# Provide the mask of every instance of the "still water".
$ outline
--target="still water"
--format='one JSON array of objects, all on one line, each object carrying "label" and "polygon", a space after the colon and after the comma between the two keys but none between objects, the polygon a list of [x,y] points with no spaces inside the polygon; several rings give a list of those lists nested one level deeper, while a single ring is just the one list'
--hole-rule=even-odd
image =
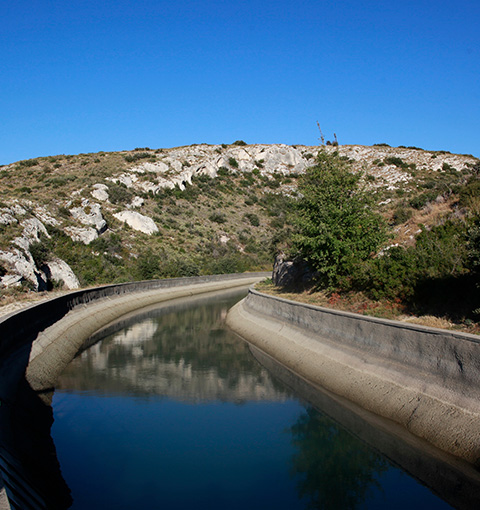
[{"label": "still water", "polygon": [[72,362],[59,381],[53,398],[54,422],[52,433],[63,476],[72,492],[73,509],[299,509],[316,508],[341,509],[452,508],[431,491],[320,411],[315,409],[276,378],[253,357],[247,345],[224,326],[227,310],[245,294],[236,292],[150,310],[123,321],[100,342],[85,350]]}]

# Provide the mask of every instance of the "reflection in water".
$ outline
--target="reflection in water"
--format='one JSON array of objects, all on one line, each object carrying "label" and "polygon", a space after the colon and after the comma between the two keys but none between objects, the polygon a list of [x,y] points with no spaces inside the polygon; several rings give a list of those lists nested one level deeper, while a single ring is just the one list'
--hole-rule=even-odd
[{"label": "reflection in water", "polygon": [[293,472],[299,476],[298,488],[299,496],[308,500],[308,508],[317,509],[351,509],[358,508],[375,488],[380,488],[379,476],[390,467],[386,459],[334,423],[330,418],[309,407],[290,429],[296,452],[293,457]]},{"label": "reflection in water", "polygon": [[326,416],[299,403],[290,380],[286,384],[271,376],[272,367],[256,361],[246,344],[223,327],[226,312],[241,296],[237,294],[160,307],[109,327],[104,340],[81,353],[61,377],[53,399],[55,416],[53,432],[63,473],[74,495],[74,509],[117,508],[229,508],[263,508],[288,509],[321,508],[393,508],[398,499],[412,508],[447,507],[441,501],[409,476],[397,476],[391,485],[392,473],[402,473],[382,456]]},{"label": "reflection in water", "polygon": [[267,370],[253,360],[247,346],[223,327],[227,311],[244,294],[237,294],[232,297],[203,299],[193,306],[187,303],[162,308],[150,312],[147,317],[137,316],[121,323],[123,329],[111,334],[76,358],[58,381],[57,390],[63,389],[143,396],[161,396],[194,402],[209,401],[225,401],[238,402],[263,400],[284,401],[287,395],[272,380]]}]

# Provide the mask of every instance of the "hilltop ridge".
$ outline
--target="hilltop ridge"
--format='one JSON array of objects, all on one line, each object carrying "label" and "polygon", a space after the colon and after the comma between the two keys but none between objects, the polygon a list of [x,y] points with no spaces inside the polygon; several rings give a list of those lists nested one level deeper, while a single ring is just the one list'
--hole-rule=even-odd
[{"label": "hilltop ridge", "polygon": [[51,156],[22,161],[0,167],[0,287],[11,288],[22,285],[35,290],[63,287],[71,289],[87,285],[157,277],[270,268],[274,252],[289,235],[288,197],[295,197],[297,177],[313,164],[319,149],[334,152],[351,163],[353,170],[363,172],[365,181],[375,195],[381,211],[392,222],[396,243],[410,243],[420,224],[432,224],[443,215],[452,213],[455,207],[448,190],[462,181],[478,160],[471,155],[457,155],[446,152],[380,145],[370,147],[357,145],[320,147],[254,144],[248,145],[238,141],[231,145],[196,145],[167,149],[138,148],[132,151],[105,153]]}]

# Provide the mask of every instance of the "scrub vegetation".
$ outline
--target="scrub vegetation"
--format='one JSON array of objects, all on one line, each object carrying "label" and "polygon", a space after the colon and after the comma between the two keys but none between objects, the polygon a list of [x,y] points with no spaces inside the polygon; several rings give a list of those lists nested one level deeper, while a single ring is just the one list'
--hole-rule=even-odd
[{"label": "scrub vegetation", "polygon": [[[26,211],[16,221],[0,224],[0,250],[9,250],[23,233],[23,221],[38,216],[38,208],[44,208],[57,222],[43,222],[48,232],[29,248],[37,267],[57,256],[69,264],[83,286],[156,278],[271,269],[275,256],[282,252],[293,258],[303,258],[310,266],[313,276],[308,289],[297,290],[297,298],[364,313],[392,317],[414,314],[460,323],[474,331],[479,320],[480,228],[480,163],[470,155],[457,156],[441,151],[425,151],[416,147],[393,148],[381,143],[373,147],[349,146],[298,147],[299,154],[311,167],[304,172],[265,170],[269,162],[257,157],[247,172],[242,167],[242,159],[229,151],[249,149],[241,139],[231,145],[224,144],[207,149],[225,160],[214,178],[199,172],[181,186],[144,191],[121,182],[120,175],[133,175],[130,169],[145,163],[145,170],[134,174],[140,183],[156,182],[147,164],[172,164],[171,149],[138,148],[133,151],[41,157],[0,167],[1,213],[18,204]],[[106,231],[88,245],[67,236],[68,228],[80,226],[71,209],[82,207],[87,215],[98,203],[107,225]],[[153,220],[159,232],[145,234],[116,219],[114,214],[130,208]],[[109,201],[94,200],[92,192],[97,185],[104,185]],[[186,157],[176,162],[184,169],[197,162]],[[10,265],[1,260],[0,277],[10,273]],[[22,289],[2,289],[2,297]],[[136,210],[132,201],[142,199],[142,205]]]},{"label": "scrub vegetation", "polygon": [[[307,294],[314,297],[305,300],[371,314],[392,317],[407,314],[441,317],[477,332],[480,313],[480,163],[473,164],[460,172],[445,165],[437,176],[426,173],[418,177],[416,190],[408,196],[401,194],[385,208],[373,203],[374,194],[368,192],[368,179],[349,171],[347,162],[332,154],[320,151],[315,164],[300,179],[298,188],[300,197],[295,204],[296,230],[290,241],[289,250],[290,259],[306,260],[311,271]],[[398,237],[397,225],[409,222],[416,227],[416,235],[405,241]],[[391,158],[390,164],[404,166],[399,158]],[[299,292],[305,292],[305,283],[301,282]],[[420,222],[423,217],[429,221],[427,225]]]}]

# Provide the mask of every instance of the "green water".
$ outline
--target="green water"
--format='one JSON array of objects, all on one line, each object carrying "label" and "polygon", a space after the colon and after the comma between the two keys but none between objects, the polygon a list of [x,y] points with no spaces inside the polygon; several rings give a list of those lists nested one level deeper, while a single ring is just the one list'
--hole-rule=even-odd
[{"label": "green water", "polygon": [[151,310],[121,324],[117,330],[79,355],[61,377],[53,398],[54,422],[52,433],[63,476],[72,492],[73,509],[210,509],[405,508],[451,508],[428,488],[323,413],[315,409],[256,361],[245,343],[226,328],[224,322],[227,310],[243,296],[237,293],[180,304],[173,308]]}]

